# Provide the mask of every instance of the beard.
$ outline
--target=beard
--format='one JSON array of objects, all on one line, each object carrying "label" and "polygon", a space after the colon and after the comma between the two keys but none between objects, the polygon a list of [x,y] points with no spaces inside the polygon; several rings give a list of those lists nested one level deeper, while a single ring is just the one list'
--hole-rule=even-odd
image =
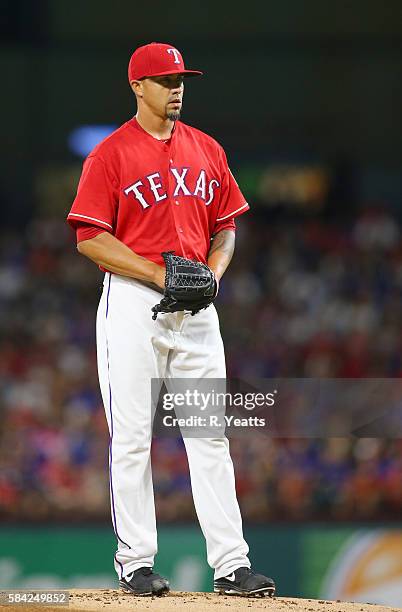
[{"label": "beard", "polygon": [[180,111],[169,111],[167,114],[167,118],[172,121],[178,121],[180,118]]}]

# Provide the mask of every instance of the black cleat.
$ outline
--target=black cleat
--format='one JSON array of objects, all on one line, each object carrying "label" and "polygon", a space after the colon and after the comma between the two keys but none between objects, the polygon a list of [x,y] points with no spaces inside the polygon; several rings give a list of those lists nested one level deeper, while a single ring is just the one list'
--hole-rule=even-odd
[{"label": "black cleat", "polygon": [[254,573],[250,568],[244,567],[240,567],[228,576],[214,580],[214,591],[220,594],[235,595],[242,595],[249,596],[256,595],[273,597],[275,594],[275,584],[272,579],[263,575]]},{"label": "black cleat", "polygon": [[151,567],[143,567],[136,570],[130,575],[119,580],[119,587],[126,593],[134,594],[140,596],[160,596],[170,591],[170,589],[168,580],[153,572]]}]

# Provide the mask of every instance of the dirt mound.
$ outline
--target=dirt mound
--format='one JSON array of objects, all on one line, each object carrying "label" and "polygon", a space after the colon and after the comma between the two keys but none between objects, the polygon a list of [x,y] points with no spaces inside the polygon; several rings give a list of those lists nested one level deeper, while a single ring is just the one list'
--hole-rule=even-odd
[{"label": "dirt mound", "polygon": [[139,597],[124,594],[120,591],[110,589],[98,590],[89,589],[85,590],[71,590],[68,608],[64,606],[0,606],[0,610],[7,612],[14,610],[30,612],[61,612],[65,610],[69,612],[107,610],[111,612],[127,610],[165,612],[175,612],[183,610],[187,612],[249,612],[256,610],[268,610],[275,612],[402,612],[402,608],[389,607],[378,605],[340,602],[306,599],[297,599],[281,597],[268,598],[264,597],[247,598],[238,596],[227,596],[209,593],[172,592],[162,597]]},{"label": "dirt mound", "polygon": [[271,598],[265,597],[258,597],[248,598],[237,596],[227,596],[210,593],[171,592],[167,596],[151,598],[145,598],[126,595],[117,590],[101,590],[97,591],[85,590],[71,591],[69,611],[106,609],[110,611],[129,609],[163,612],[168,612],[182,610],[186,612],[227,612],[248,612],[256,610],[270,610],[274,612],[384,612],[396,611],[401,612],[401,608],[397,609],[378,605],[350,603],[305,599],[297,599],[278,597]]}]

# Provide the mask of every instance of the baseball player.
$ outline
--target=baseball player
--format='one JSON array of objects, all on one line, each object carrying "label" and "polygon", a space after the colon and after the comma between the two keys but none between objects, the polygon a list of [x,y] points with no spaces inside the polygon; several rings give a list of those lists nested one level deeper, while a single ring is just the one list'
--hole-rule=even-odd
[{"label": "baseball player", "polygon": [[[151,378],[226,378],[225,360],[217,313],[213,304],[194,314],[175,298],[153,318],[152,311],[167,291],[166,254],[173,251],[175,255],[199,262],[211,276],[215,288],[209,302],[215,297],[220,280],[231,260],[235,241],[235,217],[247,211],[249,207],[229,169],[223,149],[213,138],[179,121],[184,89],[184,78],[203,74],[185,67],[181,53],[171,44],[151,43],[137,49],[130,58],[127,77],[137,100],[137,114],[95,147],[85,161],[77,193],[67,220],[77,232],[78,251],[96,263],[106,273],[97,315],[97,346],[99,381],[110,434],[109,457],[111,514],[118,545],[114,561],[121,589],[137,595],[161,595],[169,591],[169,581],[153,572],[157,538],[150,455],[151,439]],[[223,593],[273,595],[276,589],[273,580],[251,570],[235,488],[234,472],[227,437],[215,438],[185,438],[195,508],[206,541],[208,562],[214,570],[214,591]]]}]

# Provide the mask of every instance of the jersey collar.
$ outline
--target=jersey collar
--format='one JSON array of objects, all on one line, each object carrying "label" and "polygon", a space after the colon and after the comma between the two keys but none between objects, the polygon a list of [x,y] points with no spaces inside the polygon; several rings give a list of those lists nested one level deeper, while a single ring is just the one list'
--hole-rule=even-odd
[{"label": "jersey collar", "polygon": [[171,137],[167,140],[161,140],[156,138],[149,133],[145,130],[142,127],[138,122],[135,116],[129,120],[129,124],[133,127],[153,140],[153,141],[163,143],[168,143],[172,141],[173,137],[177,130],[177,124],[181,122],[175,120],[174,125],[171,133]]}]

